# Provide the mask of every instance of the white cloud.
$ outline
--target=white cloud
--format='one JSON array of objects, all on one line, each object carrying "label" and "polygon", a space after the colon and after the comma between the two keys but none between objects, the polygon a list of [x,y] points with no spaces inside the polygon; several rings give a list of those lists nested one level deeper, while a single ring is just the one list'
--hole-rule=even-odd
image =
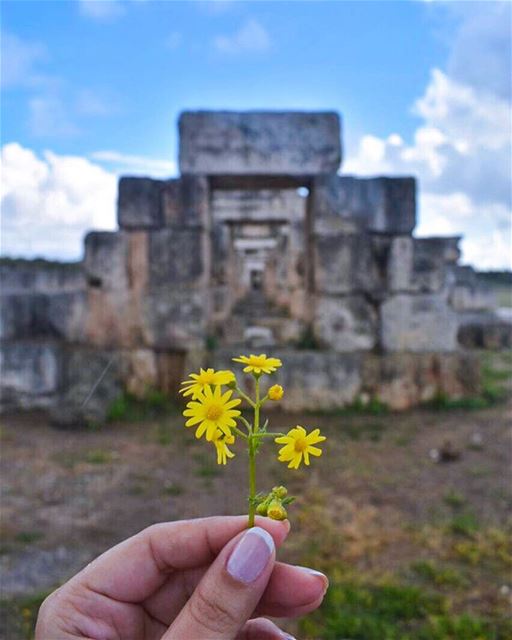
[{"label": "white cloud", "polygon": [[480,90],[492,93],[502,98],[510,99],[512,87],[510,79],[512,75],[512,58],[510,28],[512,20],[512,5],[509,1],[495,2],[453,2],[443,4],[444,10],[455,15],[460,21],[459,28],[451,43],[451,49],[447,67],[447,74],[456,80]]},{"label": "white cloud", "polygon": [[438,127],[448,138],[450,142],[457,150],[461,146],[467,153],[479,147],[497,149],[510,144],[510,106],[506,100],[485,90],[477,90],[471,86],[460,84],[438,69],[433,69],[430,82],[424,95],[415,103],[414,111],[432,126]]},{"label": "white cloud", "polygon": [[167,178],[176,175],[177,171],[177,167],[175,162],[166,160],[136,155],[123,154],[115,151],[105,150],[93,152],[89,155],[91,159],[99,162],[108,164],[116,174],[129,171],[131,175],[140,175],[149,176],[157,178]]},{"label": "white cloud", "polygon": [[512,270],[512,238],[509,229],[502,233],[496,229],[492,229],[485,234],[476,238],[470,236],[465,240],[463,248],[463,258],[465,262],[478,265],[482,269],[493,269],[500,268]]},{"label": "white cloud", "polygon": [[236,32],[231,35],[220,35],[215,38],[213,42],[215,48],[219,51],[230,54],[245,52],[262,52],[266,51],[270,48],[271,44],[270,36],[263,26],[256,19],[248,19]]},{"label": "white cloud", "polygon": [[41,43],[24,40],[13,34],[2,31],[1,37],[2,43],[1,70],[1,84],[3,88],[32,87],[46,81],[46,77],[38,71],[38,64],[47,60],[48,54],[45,46]]},{"label": "white cloud", "polygon": [[79,8],[82,15],[88,18],[101,21],[109,21],[118,17],[124,14],[124,8],[118,0],[79,0]]},{"label": "white cloud", "polygon": [[2,191],[1,196],[2,218],[2,253],[14,256],[41,256],[64,259],[75,259],[81,257],[83,235],[92,228],[110,230],[116,227],[116,205],[117,177],[112,173],[82,157],[60,155],[47,151],[40,156],[17,143],[9,143],[2,147]]},{"label": "white cloud", "polygon": [[[462,248],[464,260],[482,268],[511,268],[510,228],[512,217],[511,186],[511,106],[505,86],[511,79],[503,70],[511,61],[502,61],[510,47],[510,36],[504,37],[505,29],[499,19],[511,11],[493,3],[485,3],[486,9],[474,3],[465,3],[460,30],[455,36],[447,70],[432,69],[430,80],[423,94],[413,105],[413,112],[422,119],[409,145],[395,133],[383,138],[367,134],[361,138],[355,151],[347,159],[343,170],[364,175],[389,174],[413,174],[419,178],[419,214],[418,235],[463,235]],[[469,70],[481,64],[485,72]],[[481,62],[475,55],[475,47],[484,58]],[[483,19],[479,25],[477,16]]]},{"label": "white cloud", "polygon": [[456,192],[444,195],[420,192],[419,199],[420,216],[417,236],[460,235],[464,230],[464,239],[462,243],[462,260],[484,269],[497,268],[512,268],[512,250],[510,222],[511,209],[500,203],[486,205],[477,205],[466,193]]}]

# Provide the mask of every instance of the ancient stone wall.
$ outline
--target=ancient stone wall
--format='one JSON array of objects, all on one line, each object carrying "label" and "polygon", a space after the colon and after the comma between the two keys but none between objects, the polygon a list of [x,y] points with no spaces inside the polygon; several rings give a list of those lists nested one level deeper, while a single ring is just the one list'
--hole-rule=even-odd
[{"label": "ancient stone wall", "polygon": [[[5,260],[0,263],[1,297],[0,324],[1,408],[58,407],[63,423],[68,415],[99,419],[122,388],[141,397],[152,387],[174,394],[184,373],[202,366],[226,366],[234,350],[273,350],[287,365],[277,377],[287,386],[284,407],[297,410],[333,407],[376,399],[398,410],[431,399],[441,392],[456,397],[478,391],[478,366],[459,346],[507,345],[511,331],[488,323],[481,334],[482,317],[493,318],[492,301],[478,284],[473,270],[459,266],[459,237],[417,239],[413,235],[416,222],[416,183],[413,177],[363,178],[338,175],[341,152],[339,116],[331,113],[265,113],[191,112],[180,117],[180,177],[167,180],[124,176],[119,182],[117,232],[91,231],[85,238],[83,263],[72,264]],[[101,383],[84,413],[83,402],[100,377]]]}]

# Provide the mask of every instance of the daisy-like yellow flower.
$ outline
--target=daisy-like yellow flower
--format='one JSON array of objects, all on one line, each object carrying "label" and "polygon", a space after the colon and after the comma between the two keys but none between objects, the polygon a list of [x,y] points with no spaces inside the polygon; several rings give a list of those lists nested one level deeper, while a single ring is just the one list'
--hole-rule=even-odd
[{"label": "daisy-like yellow flower", "polygon": [[276,384],[269,388],[268,395],[269,399],[273,401],[278,401],[283,397],[284,393],[283,387],[280,385]]},{"label": "daisy-like yellow flower", "polygon": [[235,439],[234,435],[225,435],[221,430],[217,430],[214,435],[212,441],[215,446],[217,454],[217,464],[221,465],[226,465],[227,461],[227,458],[232,458],[236,455],[230,451],[227,445],[235,443]]},{"label": "daisy-like yellow flower", "polygon": [[269,374],[273,372],[278,368],[282,366],[281,360],[277,358],[268,357],[264,354],[256,355],[252,354],[249,356],[241,356],[237,358],[233,358],[234,361],[239,362],[246,365],[243,370],[246,373],[253,373],[257,375],[265,374]]},{"label": "daisy-like yellow flower", "polygon": [[320,435],[320,429],[315,429],[309,435],[302,426],[297,425],[296,427],[291,429],[286,436],[280,436],[275,439],[276,443],[286,445],[279,450],[279,461],[284,462],[288,462],[288,468],[298,468],[303,458],[306,465],[310,464],[309,456],[321,456],[322,452],[320,448],[312,446],[326,440],[326,437]]},{"label": "daisy-like yellow flower", "polygon": [[185,424],[186,427],[197,425],[196,438],[201,438],[205,433],[207,441],[212,441],[218,429],[227,436],[231,436],[231,428],[236,426],[235,418],[239,417],[241,412],[234,408],[241,403],[240,399],[231,399],[233,391],[229,390],[222,394],[220,386],[213,387],[206,385],[203,392],[198,393],[195,400],[188,403],[183,415],[188,418]]},{"label": "daisy-like yellow flower", "polygon": [[179,392],[186,396],[192,396],[192,399],[196,399],[198,394],[202,393],[207,385],[212,386],[220,386],[228,384],[236,379],[233,372],[228,370],[222,370],[216,371],[212,368],[205,369],[201,368],[198,374],[193,373],[189,375],[190,379],[181,383],[182,387]]}]

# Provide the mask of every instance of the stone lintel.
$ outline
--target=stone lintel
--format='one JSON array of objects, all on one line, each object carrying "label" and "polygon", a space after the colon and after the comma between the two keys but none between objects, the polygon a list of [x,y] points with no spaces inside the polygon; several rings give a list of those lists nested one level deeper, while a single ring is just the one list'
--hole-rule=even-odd
[{"label": "stone lintel", "polygon": [[180,146],[179,153],[179,165],[181,174],[203,174],[207,175],[238,174],[286,174],[295,175],[337,172],[341,161],[340,121],[339,114],[332,112],[301,112],[255,111],[241,112],[219,111],[182,112],[178,122]]}]

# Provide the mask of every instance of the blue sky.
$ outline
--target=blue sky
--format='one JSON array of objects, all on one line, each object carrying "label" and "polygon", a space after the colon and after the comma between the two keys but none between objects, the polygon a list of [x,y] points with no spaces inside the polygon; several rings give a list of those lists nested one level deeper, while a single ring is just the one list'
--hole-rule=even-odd
[{"label": "blue sky", "polygon": [[[510,108],[510,7],[509,3],[372,2],[288,2],[108,0],[2,1],[2,68],[3,252],[8,254],[79,258],[81,236],[88,227],[114,228],[115,179],[122,173],[174,175],[177,146],[176,119],[182,109],[206,108],[335,109],[344,119],[345,170],[356,174],[414,174],[421,180],[420,233],[447,234],[465,232],[464,258],[483,267],[506,266],[510,247],[510,188],[506,174],[510,160],[510,125],[504,112]],[[488,257],[482,237],[495,244],[494,256]],[[29,225],[35,233],[22,233]]]}]

